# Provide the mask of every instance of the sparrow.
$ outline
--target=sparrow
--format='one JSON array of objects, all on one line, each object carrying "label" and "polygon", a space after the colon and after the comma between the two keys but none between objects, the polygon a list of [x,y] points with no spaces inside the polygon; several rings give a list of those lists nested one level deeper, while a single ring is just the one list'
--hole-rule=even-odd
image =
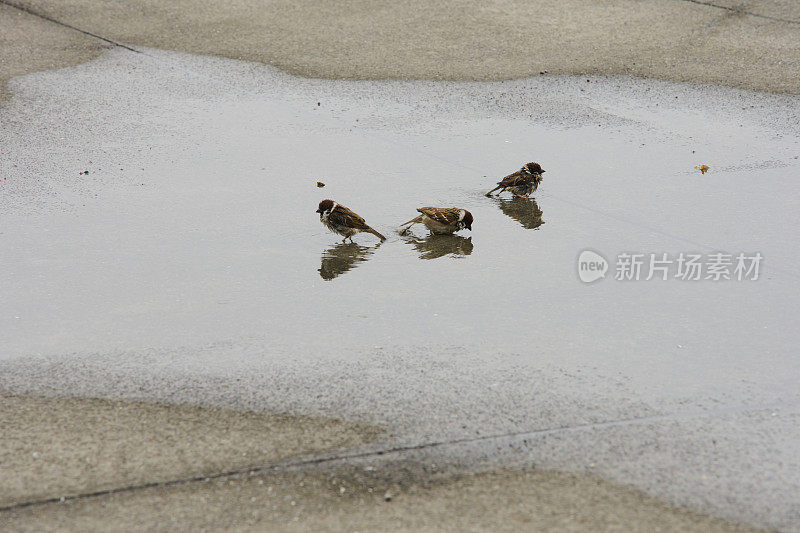
[{"label": "sparrow", "polygon": [[431,207],[422,207],[416,210],[421,213],[421,215],[401,225],[406,227],[401,231],[404,232],[415,223],[422,223],[434,234],[451,234],[465,228],[471,231],[471,227],[473,220],[473,216],[469,211],[455,207],[451,208]]},{"label": "sparrow", "polygon": [[496,188],[486,194],[486,196],[490,196],[496,190],[501,189],[500,193],[510,190],[515,197],[528,197],[532,192],[536,191],[543,178],[542,175],[545,172],[538,163],[530,162],[525,165],[518,171],[505,177],[498,183]]},{"label": "sparrow", "polygon": [[366,224],[364,219],[346,207],[336,203],[329,199],[325,199],[319,203],[317,212],[320,216],[320,221],[333,232],[338,234],[344,236],[342,242],[349,238],[352,243],[352,236],[360,232],[367,232],[373,234],[383,241],[387,240],[384,236]]}]

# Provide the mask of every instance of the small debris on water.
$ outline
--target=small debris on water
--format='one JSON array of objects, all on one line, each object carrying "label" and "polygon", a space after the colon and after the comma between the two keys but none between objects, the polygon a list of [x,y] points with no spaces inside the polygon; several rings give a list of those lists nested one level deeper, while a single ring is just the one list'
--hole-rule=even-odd
[{"label": "small debris on water", "polygon": [[711,168],[707,165],[703,164],[700,165],[695,167],[696,169],[700,170],[702,174],[704,174]]},{"label": "small debris on water", "polygon": [[392,500],[392,496],[391,493],[387,492],[384,496],[384,501],[388,502]]},{"label": "small debris on water", "polygon": [[321,182],[322,181],[317,181],[317,187],[320,188],[325,187],[325,183]]}]

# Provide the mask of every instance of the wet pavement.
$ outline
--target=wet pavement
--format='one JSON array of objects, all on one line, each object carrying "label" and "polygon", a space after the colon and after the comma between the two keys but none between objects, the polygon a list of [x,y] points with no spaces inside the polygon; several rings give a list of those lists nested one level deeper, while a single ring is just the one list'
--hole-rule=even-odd
[{"label": "wet pavement", "polygon": [[[546,77],[509,82],[473,83],[319,81],[295,78],[266,66],[145,49],[139,54],[114,49],[90,64],[14,79],[15,96],[0,113],[0,249],[5,281],[0,288],[0,391],[173,401],[359,419],[390,429],[389,446],[476,439],[473,445],[439,447],[440,460],[538,465],[597,473],[704,512],[785,529],[800,528],[792,496],[800,487],[796,419],[800,410],[797,318],[800,308],[794,239],[800,216],[793,188],[799,169],[798,98],[625,78]],[[702,254],[705,262],[717,251],[735,256],[763,256],[757,280],[678,280],[673,262],[665,281],[643,269],[640,281],[614,280],[620,254]],[[422,205],[459,206],[474,214],[473,231],[432,237],[418,224],[405,236],[396,231]],[[366,233],[345,244],[323,227],[314,211],[324,197],[346,204],[389,239],[383,243]],[[533,199],[486,198],[496,181],[529,161],[537,161],[548,171]],[[607,278],[587,285],[578,278],[578,255],[590,248],[610,262]],[[506,438],[509,450],[487,452]],[[724,453],[703,442],[710,435]]]}]

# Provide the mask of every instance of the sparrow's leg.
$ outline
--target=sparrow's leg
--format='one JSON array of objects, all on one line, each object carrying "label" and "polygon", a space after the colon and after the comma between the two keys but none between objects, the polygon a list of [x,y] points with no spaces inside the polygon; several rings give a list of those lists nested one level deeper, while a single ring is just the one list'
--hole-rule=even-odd
[{"label": "sparrow's leg", "polygon": [[422,217],[421,215],[407,222],[400,225],[401,229],[399,233],[403,235],[409,230],[411,226],[422,221]]},{"label": "sparrow's leg", "polygon": [[409,227],[414,224],[422,221],[422,216],[419,216],[405,223],[401,224],[401,227],[404,226],[408,225]]},{"label": "sparrow's leg", "polygon": [[401,228],[403,228],[400,232],[400,234],[403,234],[410,229],[411,226],[417,223],[421,223],[422,221],[422,217],[421,215],[407,222],[400,225]]},{"label": "sparrow's leg", "polygon": [[528,197],[518,194],[516,191],[512,190],[512,194],[516,197],[521,198],[526,198]]},{"label": "sparrow's leg", "polygon": [[496,187],[490,191],[486,193],[487,198],[488,197],[491,196],[493,192],[501,188],[501,186],[497,186],[499,187]]}]

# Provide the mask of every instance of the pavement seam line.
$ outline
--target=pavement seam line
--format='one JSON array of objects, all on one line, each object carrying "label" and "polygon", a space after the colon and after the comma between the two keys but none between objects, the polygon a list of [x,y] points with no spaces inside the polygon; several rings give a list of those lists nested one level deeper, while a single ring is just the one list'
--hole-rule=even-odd
[{"label": "pavement seam line", "polygon": [[683,2],[720,9],[728,11],[732,13],[746,15],[778,22],[781,22],[791,24],[800,24],[800,21],[791,19],[784,19],[777,17],[756,13],[733,7],[717,4],[710,2],[705,2],[701,0],[678,0]]},{"label": "pavement seam line", "polygon": [[39,18],[67,28],[79,32],[83,34],[103,41],[112,45],[126,49],[135,53],[142,53],[131,47],[114,40],[106,38],[88,31],[79,28],[37,12],[27,7],[18,5],[7,0],[0,0],[0,4],[13,8]]},{"label": "pavement seam line", "polygon": [[359,452],[329,455],[321,455],[299,460],[279,461],[269,464],[163,481],[157,481],[90,492],[17,503],[0,507],[0,513],[53,503],[62,503],[158,487],[168,487],[191,483],[231,477],[287,470],[294,468],[388,455],[388,454],[410,452],[452,445],[457,445],[508,439],[531,438],[586,430],[635,425],[667,420],[697,417],[722,415],[754,410],[758,411],[776,409],[800,405],[781,403],[750,406],[739,406],[711,411],[697,411],[640,417],[599,422],[521,432],[516,432],[478,437],[438,441]]}]

